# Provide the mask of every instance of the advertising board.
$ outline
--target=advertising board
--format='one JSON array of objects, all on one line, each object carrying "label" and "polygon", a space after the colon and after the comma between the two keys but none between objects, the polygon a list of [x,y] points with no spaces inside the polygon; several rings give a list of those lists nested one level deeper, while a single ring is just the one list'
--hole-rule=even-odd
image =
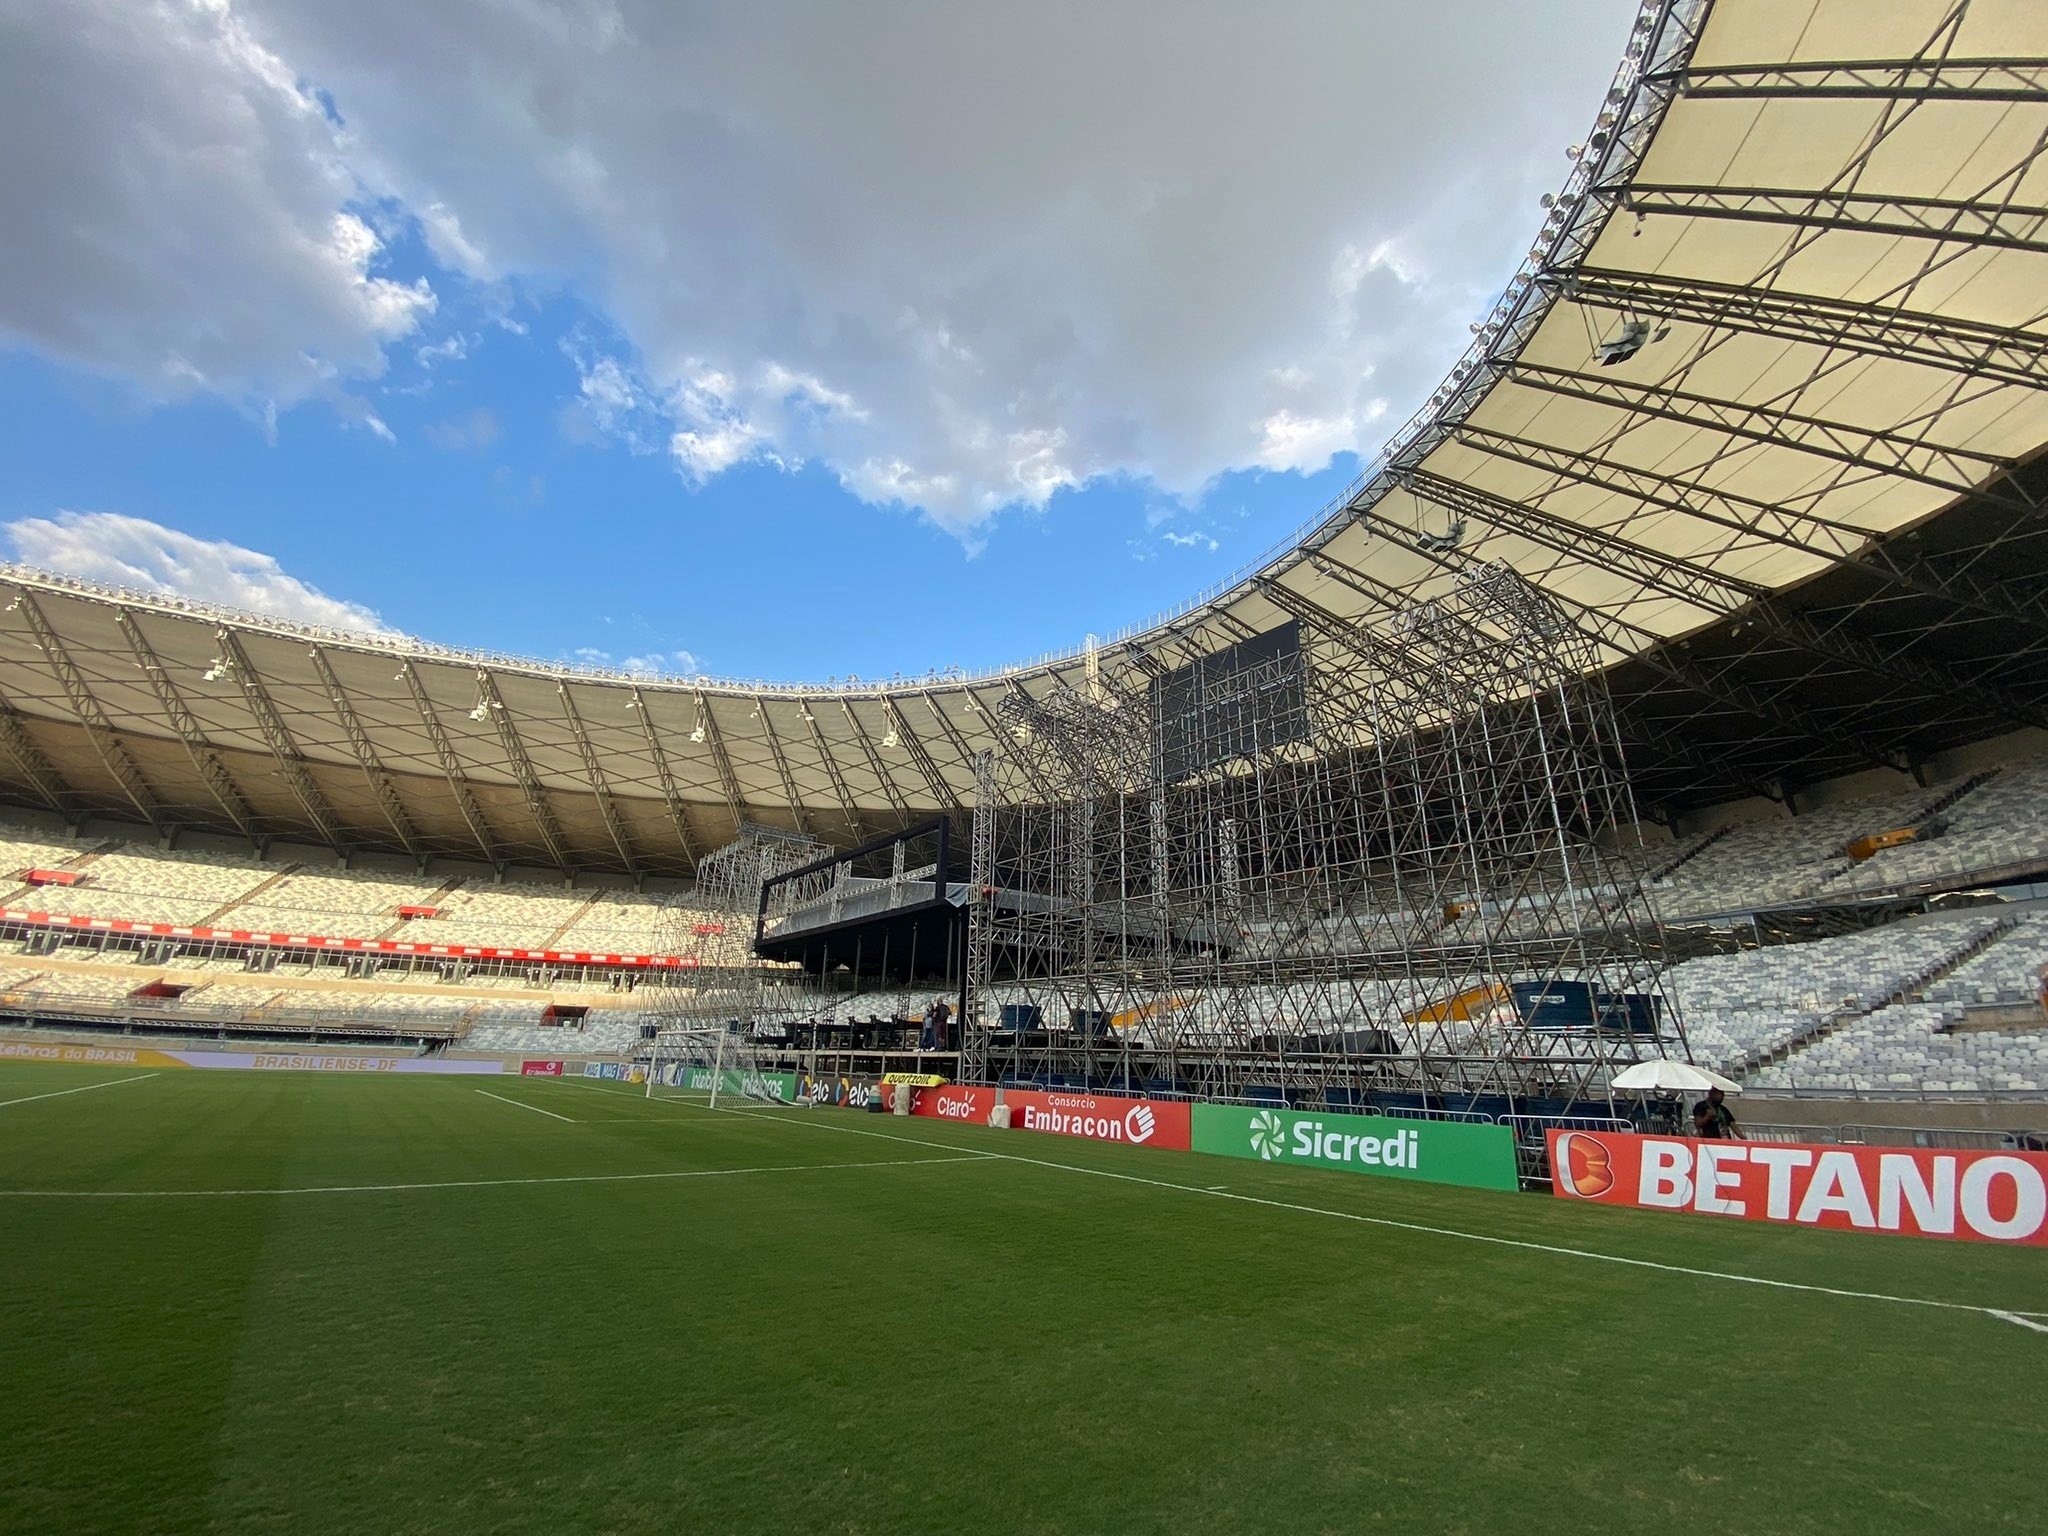
[{"label": "advertising board", "polygon": [[[789,1103],[796,1102],[798,1089],[797,1074],[786,1072],[748,1074],[736,1068],[725,1068],[716,1075],[720,1095],[749,1095]],[[665,1069],[668,1085],[690,1090],[709,1092],[714,1082],[714,1068],[677,1066]]]},{"label": "advertising board", "polygon": [[1003,1101],[1012,1108],[1012,1128],[1066,1136],[1183,1151],[1191,1149],[1191,1107],[1186,1103],[1106,1096],[1081,1092],[1005,1089]]},{"label": "advertising board", "polygon": [[866,1110],[881,1097],[881,1088],[873,1077],[859,1074],[827,1074],[815,1075],[807,1073],[797,1076],[795,1096],[814,1106],[832,1106]]},{"label": "advertising board", "polygon": [[1194,1151],[1301,1166],[1314,1166],[1379,1176],[1511,1191],[1519,1188],[1512,1134],[1506,1127],[1415,1119],[1198,1104],[1193,1107],[1192,1146]]},{"label": "advertising board", "polygon": [[564,1062],[558,1058],[551,1060],[523,1060],[520,1069],[521,1075],[531,1077],[559,1077],[563,1075]]},{"label": "advertising board", "polygon": [[2048,1246],[2048,1153],[1763,1143],[1553,1130],[1548,1133],[1554,1195],[1569,1200],[1846,1230]]},{"label": "advertising board", "polygon": [[941,1086],[914,1089],[912,1115],[986,1125],[996,1102],[996,1089],[984,1087]]}]

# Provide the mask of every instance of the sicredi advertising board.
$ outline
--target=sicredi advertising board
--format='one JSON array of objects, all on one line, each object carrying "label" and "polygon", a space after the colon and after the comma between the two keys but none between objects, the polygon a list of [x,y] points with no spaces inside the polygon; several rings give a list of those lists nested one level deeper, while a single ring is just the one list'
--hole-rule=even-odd
[{"label": "sicredi advertising board", "polygon": [[1379,1176],[1512,1191],[1518,1188],[1513,1138],[1506,1127],[1386,1116],[1369,1116],[1197,1104],[1193,1109],[1192,1142],[1194,1151],[1301,1166],[1314,1166]]},{"label": "sicredi advertising board", "polygon": [[1845,1230],[2048,1246],[2048,1154],[1749,1142],[1552,1130],[1548,1138],[1555,1196],[1563,1199]]}]

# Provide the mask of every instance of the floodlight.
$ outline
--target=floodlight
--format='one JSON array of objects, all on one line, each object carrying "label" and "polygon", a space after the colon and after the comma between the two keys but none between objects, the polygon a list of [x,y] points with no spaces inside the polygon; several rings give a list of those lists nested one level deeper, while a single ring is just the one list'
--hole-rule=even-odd
[{"label": "floodlight", "polygon": [[900,744],[897,732],[892,728],[881,740],[880,745],[885,749],[894,749]]}]

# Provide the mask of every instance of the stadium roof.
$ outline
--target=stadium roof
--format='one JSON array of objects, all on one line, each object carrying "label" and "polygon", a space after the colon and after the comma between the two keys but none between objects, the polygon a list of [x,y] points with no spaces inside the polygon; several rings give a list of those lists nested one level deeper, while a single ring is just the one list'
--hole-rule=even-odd
[{"label": "stadium roof", "polygon": [[[2048,719],[2048,463],[2048,235],[2048,7],[2035,0],[1655,0],[1644,8],[1615,84],[1521,271],[1478,325],[1468,354],[1346,497],[1256,567],[1104,648],[1103,659],[1168,667],[1290,620],[1349,625],[1443,592],[1477,565],[1503,560],[1546,588],[1596,642],[1618,705],[1639,794],[1653,810],[1766,793],[1871,765],[1906,767],[1943,747]],[[642,677],[332,632],[0,567],[0,795],[64,812],[528,866],[682,875],[745,820],[801,829],[844,845],[972,799],[974,754],[1004,746],[992,714],[1003,694],[1082,680],[1078,653],[997,671],[828,686]]]}]

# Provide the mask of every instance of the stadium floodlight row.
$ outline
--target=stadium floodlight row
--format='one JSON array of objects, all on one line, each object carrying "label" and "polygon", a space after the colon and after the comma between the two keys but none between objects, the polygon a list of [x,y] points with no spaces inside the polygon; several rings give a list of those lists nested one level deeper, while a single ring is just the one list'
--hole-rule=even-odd
[{"label": "stadium floodlight row", "polygon": [[1348,493],[1281,549],[1181,610],[1098,648],[993,672],[790,685],[618,674],[305,627],[8,567],[0,571],[0,796],[57,812],[329,846],[530,869],[682,877],[750,822],[849,846],[942,812],[964,827],[984,752],[1024,770],[1003,711],[1086,686],[1091,672],[1167,674],[1294,623],[1325,665],[1344,635],[1454,594],[1492,568],[1517,572],[1562,613],[1610,696],[1636,802],[1652,818],[1880,767],[1906,771],[1957,745],[2048,722],[2048,551],[2042,511],[2048,419],[2048,10],[2030,0],[1901,0],[1876,11],[1859,0],[1654,0],[1643,8],[1619,72],[1525,260],[1440,388]]}]

